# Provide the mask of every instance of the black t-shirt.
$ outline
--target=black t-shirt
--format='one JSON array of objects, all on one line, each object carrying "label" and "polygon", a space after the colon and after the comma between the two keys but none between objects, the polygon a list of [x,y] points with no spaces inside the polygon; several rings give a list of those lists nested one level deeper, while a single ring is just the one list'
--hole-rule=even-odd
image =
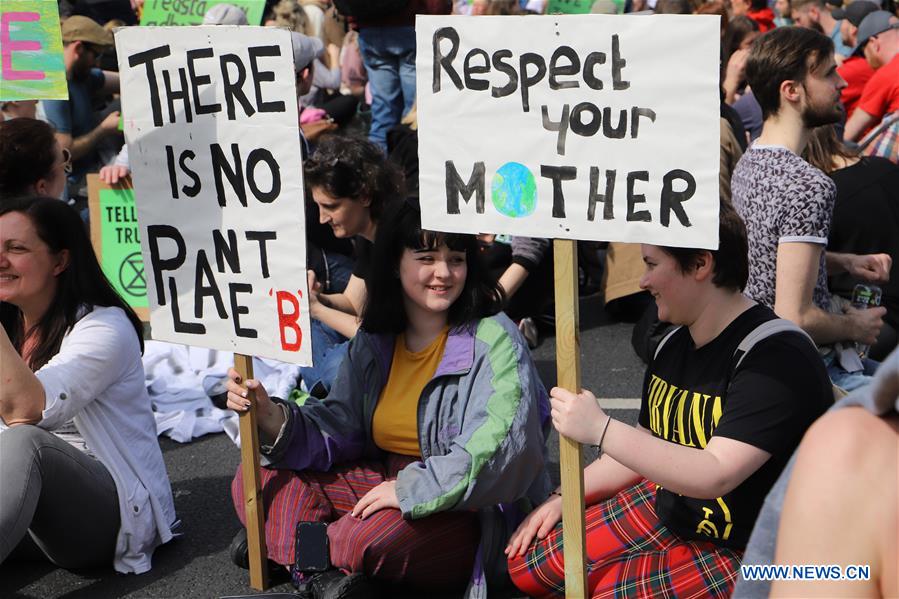
[{"label": "black t-shirt", "polygon": [[[831,251],[859,254],[886,253],[894,258],[889,281],[880,285],[883,291],[882,303],[888,310],[886,320],[895,328],[899,328],[899,237],[899,166],[884,158],[866,157],[854,165],[832,172],[831,177],[836,184],[837,191],[827,249]],[[861,282],[846,273],[829,277],[829,288],[834,293],[850,299],[855,284]]]},{"label": "black t-shirt", "polygon": [[373,247],[373,243],[361,236],[357,236],[353,238],[354,243],[356,263],[352,274],[357,277],[366,281],[369,274],[371,261],[371,255]]},{"label": "black t-shirt", "polygon": [[656,498],[656,511],[663,523],[681,538],[713,542],[717,545],[739,550],[744,549],[764,499],[811,423],[833,403],[832,389],[821,360],[814,346],[799,332],[778,333],[757,343],[746,355],[737,371],[733,373],[734,353],[742,340],[760,324],[776,317],[770,309],[758,304],[738,316],[719,336],[697,349],[686,326],[669,338],[647,370],[638,422],[656,437],[681,445],[703,449],[713,436],[725,437],[752,445],[771,454],[771,458],[731,492],[720,498],[705,500],[682,496],[659,487]]}]

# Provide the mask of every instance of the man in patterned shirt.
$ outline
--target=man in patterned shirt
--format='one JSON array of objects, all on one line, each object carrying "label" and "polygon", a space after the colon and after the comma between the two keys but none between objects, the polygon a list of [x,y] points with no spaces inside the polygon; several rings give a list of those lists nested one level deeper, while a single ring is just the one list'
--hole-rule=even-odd
[{"label": "man in patterned shirt", "polygon": [[799,157],[813,128],[840,121],[844,114],[839,94],[846,84],[836,71],[831,39],[807,28],[781,27],[760,37],[751,49],[746,68],[746,76],[763,112],[764,124],[762,134],[736,165],[732,180],[733,203],[746,223],[749,239],[750,271],[746,293],[755,300],[774,309],[779,316],[790,319],[806,330],[819,346],[833,383],[848,389],[865,384],[864,368],[851,342],[873,344],[882,325],[885,308],[832,310],[826,279],[828,273],[847,271],[863,281],[886,281],[892,260],[885,254],[863,256],[825,252],[835,194],[835,185],[829,177]]}]

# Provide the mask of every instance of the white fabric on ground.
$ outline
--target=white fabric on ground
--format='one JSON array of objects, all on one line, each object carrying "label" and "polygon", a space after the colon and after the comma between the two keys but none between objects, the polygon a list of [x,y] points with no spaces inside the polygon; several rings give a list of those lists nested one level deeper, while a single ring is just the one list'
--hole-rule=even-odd
[{"label": "white fabric on ground", "polygon": [[[155,415],[158,435],[165,435],[176,441],[184,443],[209,433],[226,432],[235,443],[239,443],[237,414],[229,410],[217,409],[209,398],[225,391],[222,382],[233,363],[233,353],[157,341],[146,341],[143,359],[147,388]],[[286,397],[296,384],[301,367],[272,360],[253,357],[254,378],[261,381],[271,396]]]}]

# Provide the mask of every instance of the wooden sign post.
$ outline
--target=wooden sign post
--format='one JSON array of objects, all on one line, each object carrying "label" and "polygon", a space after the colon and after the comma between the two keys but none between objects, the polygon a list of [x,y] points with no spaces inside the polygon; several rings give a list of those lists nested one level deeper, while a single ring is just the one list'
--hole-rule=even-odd
[{"label": "wooden sign post", "polygon": [[[247,388],[247,398],[250,402],[250,409],[239,415],[239,423],[241,446],[241,466],[243,478],[243,489],[250,575],[250,584],[254,589],[263,590],[268,588],[267,552],[264,523],[265,517],[262,497],[260,473],[260,464],[255,392]],[[252,357],[242,354],[235,354],[235,368],[244,382],[254,377]]]},{"label": "wooden sign post", "polygon": [[[583,459],[582,446],[577,442],[560,435],[560,471],[563,507],[563,542],[566,598],[583,598],[587,596],[585,518]],[[576,242],[571,240],[554,240],[554,258],[556,329],[557,385],[575,393],[581,391],[577,260]]]}]

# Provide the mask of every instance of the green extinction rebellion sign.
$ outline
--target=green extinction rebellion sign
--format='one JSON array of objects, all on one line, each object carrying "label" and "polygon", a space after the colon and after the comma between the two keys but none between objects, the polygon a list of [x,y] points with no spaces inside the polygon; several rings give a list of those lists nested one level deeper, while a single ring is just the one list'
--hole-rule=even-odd
[{"label": "green extinction rebellion sign", "polygon": [[141,15],[140,24],[146,26],[163,26],[196,25],[201,24],[205,13],[214,5],[225,3],[232,4],[245,11],[249,25],[261,25],[266,0],[145,0]]},{"label": "green extinction rebellion sign", "polygon": [[148,308],[146,277],[143,264],[139,239],[139,230],[133,189],[100,189],[99,194],[99,207],[101,238],[101,263],[104,273],[119,294],[134,308]]}]

